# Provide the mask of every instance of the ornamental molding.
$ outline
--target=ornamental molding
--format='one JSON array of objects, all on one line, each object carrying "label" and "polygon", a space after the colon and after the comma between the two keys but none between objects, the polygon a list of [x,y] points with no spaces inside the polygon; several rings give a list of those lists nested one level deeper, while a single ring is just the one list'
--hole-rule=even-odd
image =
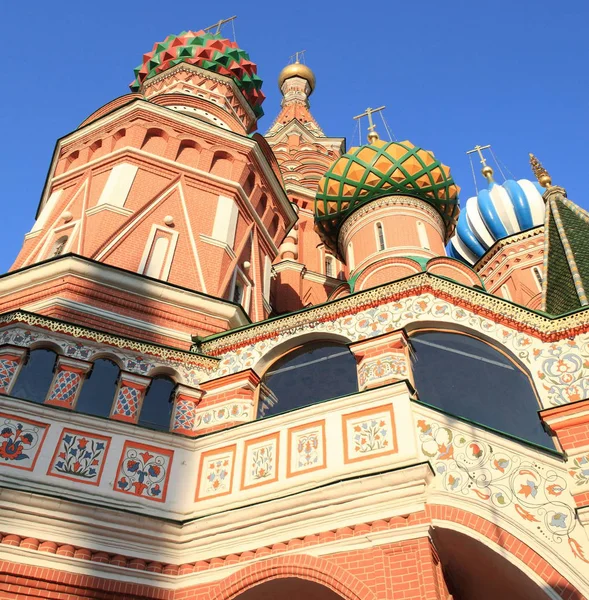
[{"label": "ornamental molding", "polygon": [[[181,63],[149,78],[142,84],[141,89],[142,93],[147,97],[150,89],[159,84],[183,71],[192,75],[195,74],[202,78],[222,84],[230,88],[234,97],[239,103],[240,107],[246,112],[250,121],[255,123],[256,117],[253,111],[237,85],[231,77],[215,73],[187,63]],[[156,89],[150,97],[157,95],[160,91]],[[236,117],[239,118],[233,107],[231,107]]]},{"label": "ornamental molding", "polygon": [[543,225],[518,233],[498,241],[474,264],[473,269],[479,272],[501,251],[506,247],[520,242],[540,236],[544,234],[544,226]]},{"label": "ornamental molding", "polygon": [[[73,349],[66,355],[87,360],[90,355],[106,350],[102,345],[107,345],[119,350],[129,350],[137,353],[150,355],[165,361],[172,361],[176,363],[186,363],[210,373],[215,370],[218,364],[218,359],[198,355],[192,352],[179,350],[147,343],[102,332],[24,311],[19,310],[0,315],[0,326],[22,324],[59,334],[64,334],[68,338],[43,336],[48,340],[52,339],[69,345]],[[5,341],[2,343],[11,343],[23,347],[28,346],[27,340],[34,341],[35,336],[25,328],[12,327],[3,333],[3,337],[7,338],[8,333],[12,341]],[[81,340],[87,340],[101,345],[101,347],[84,350],[84,346]],[[129,355],[130,359],[138,360],[136,355]],[[69,338],[77,338],[73,344]]]},{"label": "ornamental molding", "polygon": [[214,356],[287,333],[296,334],[313,324],[323,323],[408,297],[429,294],[490,320],[507,325],[536,337],[545,342],[556,341],[565,337],[589,331],[589,310],[583,310],[557,318],[551,318],[482,291],[459,284],[429,273],[421,273],[395,282],[353,294],[344,298],[243,328],[239,331],[213,336],[200,345],[204,353]]},{"label": "ornamental molding", "polygon": [[426,202],[420,199],[413,197],[401,195],[379,197],[363,205],[352,213],[341,226],[338,237],[338,242],[342,242],[347,236],[351,228],[366,215],[379,209],[394,206],[404,206],[418,209],[419,211],[427,214],[436,224],[443,236],[445,231],[445,226],[442,218],[436,209]]}]

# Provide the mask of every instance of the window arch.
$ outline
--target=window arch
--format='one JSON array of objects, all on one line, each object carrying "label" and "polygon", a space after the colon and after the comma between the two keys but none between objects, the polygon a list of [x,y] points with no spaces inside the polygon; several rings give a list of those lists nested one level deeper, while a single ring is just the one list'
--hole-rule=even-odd
[{"label": "window arch", "polygon": [[419,242],[422,248],[426,250],[430,250],[430,245],[428,236],[427,231],[425,225],[422,221],[417,221],[416,225],[418,234]]},{"label": "window arch", "polygon": [[346,345],[326,342],[318,342],[305,345],[293,350],[273,363],[262,379],[258,408],[258,418],[278,414],[358,391],[357,371],[355,358]]},{"label": "window arch", "polygon": [[94,361],[92,368],[82,386],[76,405],[76,410],[88,414],[103,417],[109,417],[111,412],[112,406],[115,396],[120,373],[119,367],[112,360],[105,358],[100,358]]},{"label": "window arch", "polygon": [[467,335],[440,331],[427,331],[414,334],[411,339],[414,352],[413,371],[416,388],[421,401],[453,414],[500,431],[546,447],[554,448],[551,438],[543,429],[537,413],[541,408],[529,378],[515,363],[502,353],[483,341]]},{"label": "window arch", "polygon": [[175,384],[172,379],[164,375],[154,377],[144,398],[138,422],[141,425],[155,429],[167,431],[169,430],[173,404],[173,393],[175,388]]},{"label": "window arch", "polygon": [[538,266],[534,266],[533,268],[532,266],[532,272],[539,290],[542,291],[544,278],[542,272]]},{"label": "window arch", "polygon": [[21,370],[11,392],[11,396],[27,399],[39,403],[44,403],[50,388],[52,381],[57,355],[55,351],[44,348],[38,348],[29,353],[26,363]]},{"label": "window arch", "polygon": [[386,246],[386,242],[385,239],[383,226],[381,222],[377,222],[375,225],[376,240],[377,246],[377,250],[380,251],[385,250]]}]

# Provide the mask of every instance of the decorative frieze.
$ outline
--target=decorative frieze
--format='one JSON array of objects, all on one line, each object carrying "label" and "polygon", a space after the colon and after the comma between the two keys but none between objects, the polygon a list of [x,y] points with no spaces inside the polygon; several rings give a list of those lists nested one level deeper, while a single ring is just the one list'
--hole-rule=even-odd
[{"label": "decorative frieze", "polygon": [[0,413],[0,465],[12,467],[29,471],[33,471],[39,456],[49,428],[49,424],[31,420],[10,414]]}]

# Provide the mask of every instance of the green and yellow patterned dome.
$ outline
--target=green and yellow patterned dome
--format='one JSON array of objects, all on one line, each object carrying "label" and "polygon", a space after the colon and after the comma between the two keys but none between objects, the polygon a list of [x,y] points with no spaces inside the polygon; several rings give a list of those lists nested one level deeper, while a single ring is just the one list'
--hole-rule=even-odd
[{"label": "green and yellow patterned dome", "polygon": [[419,198],[436,208],[446,225],[447,240],[452,235],[459,212],[458,198],[459,188],[450,176],[450,169],[435,158],[432,153],[415,146],[410,141],[396,142],[385,142],[376,138],[371,144],[352,148],[333,163],[319,183],[315,201],[315,217],[316,229],[328,244],[335,248],[340,226],[351,213],[361,206],[377,198],[394,195],[404,195]]}]

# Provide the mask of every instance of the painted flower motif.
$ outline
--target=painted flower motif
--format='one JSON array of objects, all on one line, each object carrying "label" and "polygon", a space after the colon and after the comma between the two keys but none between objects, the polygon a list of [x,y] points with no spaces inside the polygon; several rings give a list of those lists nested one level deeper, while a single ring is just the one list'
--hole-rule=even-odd
[{"label": "painted flower motif", "polygon": [[556,513],[552,516],[551,523],[549,523],[553,526],[565,529],[567,528],[566,521],[567,515],[563,513]]},{"label": "painted flower motif", "polygon": [[526,484],[522,484],[519,492],[518,493],[525,496],[527,498],[531,495],[533,499],[537,496],[538,490],[537,486],[535,482],[531,480],[526,480]]}]

